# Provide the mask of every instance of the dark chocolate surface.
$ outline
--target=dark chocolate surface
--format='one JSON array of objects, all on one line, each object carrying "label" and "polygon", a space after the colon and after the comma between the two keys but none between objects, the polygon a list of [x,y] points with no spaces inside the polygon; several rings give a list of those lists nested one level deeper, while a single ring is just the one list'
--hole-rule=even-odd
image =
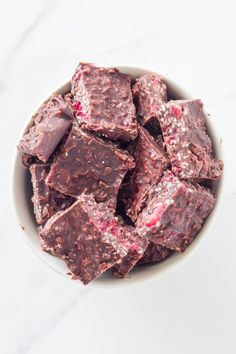
[{"label": "dark chocolate surface", "polygon": [[165,247],[163,247],[154,243],[150,241],[148,246],[145,252],[138,262],[137,265],[142,265],[152,263],[159,262],[165,259],[170,255],[172,251],[171,251]]},{"label": "dark chocolate surface", "polygon": [[148,245],[148,241],[140,237],[134,227],[125,224],[122,218],[118,217],[114,215],[114,210],[110,209],[103,203],[96,203],[94,198],[90,195],[81,195],[80,200],[83,204],[84,209],[89,216],[94,222],[99,230],[103,233],[110,234],[117,239],[117,240],[125,249],[127,254],[123,257],[114,265],[113,269],[113,273],[115,276],[123,278],[126,277],[138,261],[143,255]]},{"label": "dark chocolate surface", "polygon": [[152,74],[146,74],[137,79],[135,84],[132,89],[134,98],[137,99],[137,112],[140,118],[140,125],[147,125],[152,126],[154,130],[158,128],[158,120],[160,105],[167,101],[167,88],[166,84],[163,79],[161,79],[158,75]]},{"label": "dark chocolate surface", "polygon": [[35,216],[38,224],[43,224],[53,215],[60,210],[64,210],[70,206],[74,202],[74,198],[67,195],[63,195],[63,194],[51,188],[45,183],[48,173],[49,169],[49,165],[45,164],[34,164],[30,166],[31,179],[33,188],[33,195],[32,200],[34,207]]},{"label": "dark chocolate surface", "polygon": [[194,186],[188,182],[181,181],[169,171],[166,171],[159,184],[150,190],[148,198],[147,205],[140,214],[136,224],[139,230],[140,235],[157,244],[170,249],[183,252],[191,243],[200,229],[203,222],[213,208],[215,203],[215,199],[210,191],[198,185]]},{"label": "dark chocolate surface", "polygon": [[[62,109],[65,108],[65,98],[69,95],[66,95],[63,99],[62,95],[58,94],[53,94],[49,99],[42,104],[36,112],[33,117],[34,125],[36,125],[41,122],[55,114]],[[71,115],[72,111],[68,114]],[[73,114],[71,117],[73,118]]]},{"label": "dark chocolate surface", "polygon": [[131,85],[131,80],[130,76],[120,73],[118,69],[110,68],[99,68],[89,64],[81,63],[76,71],[71,81],[72,87],[72,92],[74,96],[74,101],[73,105],[76,116],[81,127],[103,135],[113,140],[122,140],[127,141],[135,139],[137,135],[137,125],[135,113],[135,109],[132,98]]},{"label": "dark chocolate surface", "polygon": [[[28,133],[24,135],[19,144],[18,148],[22,153],[37,157],[40,161],[46,162],[49,158],[71,125],[74,117],[70,109],[62,98],[61,96],[54,96],[54,100],[57,102],[56,109],[54,105],[50,112],[50,107],[51,100],[48,101],[48,104],[44,105],[41,112],[39,109],[39,113],[35,115],[35,125],[30,128]],[[42,116],[44,111],[46,111],[46,116]]]},{"label": "dark chocolate surface", "polygon": [[74,278],[78,278],[86,284],[111,267],[127,254],[129,243],[123,239],[117,231],[112,228],[104,227],[104,223],[112,222],[119,223],[112,213],[111,209],[106,208],[102,203],[97,204],[92,196],[82,194],[72,206],[65,211],[57,213],[48,221],[43,229],[40,233],[42,241],[42,245],[45,250],[49,251],[53,254],[61,257],[66,263]]},{"label": "dark chocolate surface", "polygon": [[127,171],[135,167],[133,159],[128,153],[120,149],[114,144],[102,140],[77,127],[73,127],[71,132],[60,154],[58,154],[53,163],[46,182],[52,187],[59,191],[76,197],[84,192],[89,193],[93,193],[98,201],[102,202],[109,201],[111,206],[114,208],[116,207],[116,197],[121,183]]},{"label": "dark chocolate surface", "polygon": [[139,126],[139,133],[138,137],[129,148],[133,153],[136,165],[134,170],[133,170],[129,181],[124,183],[121,194],[128,215],[134,222],[142,208],[143,208],[148,192],[152,186],[158,182],[169,163],[167,156],[164,150],[157,144],[153,138],[145,128]]},{"label": "dark chocolate surface", "polygon": [[32,164],[39,163],[41,162],[35,157],[31,155],[25,153],[23,154],[22,155],[22,164],[27,168],[29,168]]},{"label": "dark chocolate surface", "polygon": [[180,100],[178,101],[171,101],[162,106],[162,114],[159,118],[165,145],[169,156],[174,174],[183,179],[199,181],[206,179],[216,179],[220,177],[222,173],[223,166],[223,162],[212,157],[212,143],[210,137],[207,135],[205,125],[205,116],[203,110],[203,103],[199,100]]},{"label": "dark chocolate surface", "polygon": [[46,224],[40,234],[42,241],[42,247],[53,254],[62,258],[66,263],[74,278],[78,278],[85,284],[86,284],[113,266],[120,258],[125,256],[127,251],[119,242],[116,237],[110,233],[101,232],[97,226],[93,218],[86,212],[86,200],[82,195],[72,206],[65,211],[55,214]]}]

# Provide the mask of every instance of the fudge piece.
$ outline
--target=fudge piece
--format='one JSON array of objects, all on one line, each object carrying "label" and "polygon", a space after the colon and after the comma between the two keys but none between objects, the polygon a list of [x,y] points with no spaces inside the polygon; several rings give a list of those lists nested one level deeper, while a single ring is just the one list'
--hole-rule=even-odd
[{"label": "fudge piece", "polygon": [[138,235],[134,227],[125,225],[122,219],[114,215],[114,210],[110,209],[103,203],[97,203],[92,195],[86,195],[84,194],[79,197],[80,202],[83,206],[84,210],[93,221],[100,232],[104,234],[110,234],[116,237],[116,238],[126,251],[127,254],[118,261],[114,266],[112,270],[114,275],[118,277],[122,278],[126,277],[138,261],[143,255],[147,247],[149,242]]},{"label": "fudge piece", "polygon": [[132,89],[133,94],[134,98],[137,102],[137,112],[140,117],[140,124],[149,126],[151,130],[157,130],[159,125],[158,123],[159,111],[161,104],[167,101],[167,88],[166,84],[163,79],[161,79],[158,75],[154,74],[146,74],[137,79],[135,84]]},{"label": "fudge piece", "polygon": [[53,215],[60,210],[63,210],[70,206],[75,200],[74,198],[66,195],[64,195],[57,191],[49,187],[45,182],[50,166],[46,164],[34,164],[30,166],[31,179],[33,188],[33,194],[32,201],[34,205],[34,209],[36,220],[38,224],[43,224]]},{"label": "fudge piece", "polygon": [[124,241],[120,243],[125,245],[128,251],[126,256],[124,257],[115,264],[113,268],[113,275],[120,278],[126,278],[130,272],[143,256],[148,246],[149,242],[146,240],[140,237],[134,227],[126,225],[121,230],[121,234]]},{"label": "fudge piece", "polygon": [[127,255],[122,258],[112,268],[114,276],[121,278],[127,277],[129,273],[134,267],[143,255],[149,243],[146,239],[140,237],[136,230],[134,226],[125,225],[120,219],[112,217],[113,219],[108,218],[104,219],[98,224],[101,231],[111,233],[116,235],[118,239],[122,246],[124,246],[127,251]]},{"label": "fudge piece", "polygon": [[149,244],[145,252],[138,262],[137,265],[143,265],[151,263],[159,262],[165,259],[173,252],[166,248],[156,244],[152,242],[149,242]]},{"label": "fudge piece", "polygon": [[136,225],[140,235],[157,244],[170,249],[183,252],[193,240],[200,229],[204,220],[214,207],[215,199],[210,191],[198,185],[195,186],[185,181],[181,181],[176,177],[170,171],[166,171],[158,185],[154,187],[150,190],[146,206],[139,215]]},{"label": "fudge piece", "polygon": [[96,67],[90,64],[81,63],[72,78],[71,84],[74,97],[73,107],[80,126],[94,132],[99,133],[113,140],[120,139],[126,141],[135,139],[137,135],[137,125],[135,111],[135,107],[132,100],[131,83],[131,76],[120,73],[118,69],[112,68],[102,68]]},{"label": "fudge piece", "polygon": [[[116,235],[111,232],[102,232],[97,225],[97,218],[94,218],[88,207],[86,196],[81,195],[75,203],[69,208],[63,212],[59,212],[49,219],[42,231],[40,233],[43,249],[62,258],[66,263],[74,278],[79,279],[85,284],[87,284],[111,267],[127,254],[127,249],[121,245]],[[96,215],[96,209],[92,212]],[[106,209],[102,214],[106,215]]]},{"label": "fudge piece", "polygon": [[153,138],[145,128],[139,126],[139,134],[137,139],[133,142],[129,148],[133,151],[136,165],[132,173],[130,180],[123,185],[122,199],[123,199],[127,214],[134,222],[144,205],[147,195],[151,187],[158,182],[169,163],[167,156],[164,150],[155,142]]},{"label": "fudge piece", "polygon": [[203,110],[203,103],[199,100],[180,100],[176,101],[171,101],[161,107],[163,113],[159,118],[162,130],[164,141],[171,163],[174,174],[183,179],[188,179],[198,181],[206,179],[216,179],[221,176],[223,165],[222,161],[212,158],[212,144],[209,136],[207,135],[205,125],[205,116]]},{"label": "fudge piece", "polygon": [[[30,128],[28,133],[24,135],[19,144],[18,149],[23,153],[33,156],[37,157],[40,161],[46,162],[49,158],[71,125],[73,118],[73,114],[61,96],[54,96],[54,101],[57,101],[56,109],[54,105],[50,112],[50,107],[47,106],[47,103],[42,109],[42,111],[39,111],[35,118],[35,123],[37,120],[37,124]],[[52,101],[48,100],[48,105]]]},{"label": "fudge piece", "polygon": [[135,167],[133,159],[128,153],[120,149],[114,144],[103,140],[83,130],[78,127],[74,126],[71,131],[69,136],[62,149],[58,154],[52,164],[47,180],[48,185],[64,194],[68,194],[75,197],[79,195],[83,192],[94,194],[98,202],[102,202],[109,201],[109,205],[116,208],[116,197],[121,183],[127,171]]},{"label": "fudge piece", "polygon": [[[35,125],[36,125],[44,120],[49,118],[54,114],[55,114],[62,109],[68,109],[67,106],[67,102],[66,97],[70,95],[69,94],[64,97],[64,98],[59,94],[53,94],[48,100],[43,103],[33,116],[33,120]],[[74,111],[70,110],[69,115]]]}]

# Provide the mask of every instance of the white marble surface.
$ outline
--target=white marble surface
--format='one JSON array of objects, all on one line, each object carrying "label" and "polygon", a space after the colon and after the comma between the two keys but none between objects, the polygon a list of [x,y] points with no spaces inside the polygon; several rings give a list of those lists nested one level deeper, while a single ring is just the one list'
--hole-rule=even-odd
[{"label": "white marble surface", "polygon": [[[235,210],[236,198],[235,130],[236,68],[235,34],[236,30],[234,1],[148,1],[127,1],[37,0],[1,1],[0,22],[0,94],[1,114],[0,147],[1,168],[0,185],[1,194],[0,221],[0,354],[80,353],[115,354],[121,353],[232,354],[236,352],[235,336],[236,320],[236,284],[235,280],[236,258],[235,254],[236,242]],[[83,287],[56,274],[42,264],[31,252],[20,235],[13,211],[11,196],[11,167],[17,139],[23,126],[37,105],[53,90],[69,79],[79,60],[110,64],[128,64],[152,68],[175,79],[195,96],[203,99],[219,135],[222,139],[225,164],[225,181],[220,213],[205,241],[192,258],[174,272],[160,280],[134,286],[111,289],[96,289]]]}]

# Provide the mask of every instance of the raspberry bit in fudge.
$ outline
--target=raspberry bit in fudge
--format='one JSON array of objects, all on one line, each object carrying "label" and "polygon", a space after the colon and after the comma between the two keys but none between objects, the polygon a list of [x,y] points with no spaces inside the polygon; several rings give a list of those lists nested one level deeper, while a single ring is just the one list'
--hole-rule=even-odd
[{"label": "raspberry bit in fudge", "polygon": [[170,249],[183,252],[191,243],[200,229],[205,219],[214,207],[215,200],[210,191],[198,185],[195,186],[185,181],[181,181],[169,171],[166,171],[159,184],[150,190],[147,205],[140,214],[137,220],[137,225],[140,235],[157,244]]},{"label": "raspberry bit in fudge", "polygon": [[73,127],[67,140],[64,146],[60,152],[56,157],[51,167],[47,180],[48,185],[64,194],[68,194],[75,197],[84,192],[94,194],[97,201],[102,202],[109,201],[109,205],[115,208],[117,194],[121,183],[127,171],[135,167],[132,156],[120,149],[114,144],[103,140],[75,126]]},{"label": "raspberry bit in fudge", "polygon": [[[46,162],[54,151],[57,146],[64,136],[71,125],[74,116],[72,112],[66,104],[62,97],[60,96],[54,96],[45,104],[44,104],[42,109],[38,111],[35,117],[35,125],[29,129],[29,132],[25,135],[24,135],[19,144],[18,148],[22,153],[37,157],[40,161]],[[51,107],[52,101],[58,103]]]},{"label": "raspberry bit in fudge", "polygon": [[114,265],[113,270],[113,274],[118,277],[122,278],[126,277],[136,264],[143,255],[148,245],[148,241],[140,237],[134,227],[126,225],[121,218],[116,217],[113,210],[109,208],[103,203],[97,204],[93,196],[84,194],[79,197],[80,203],[82,203],[84,209],[89,216],[94,222],[96,226],[102,233],[116,237],[117,240],[122,246],[126,251],[127,254],[123,257]]},{"label": "raspberry bit in fudge", "polygon": [[136,120],[135,109],[132,98],[131,85],[131,76],[120,73],[118,69],[112,68],[99,68],[89,64],[81,63],[73,77],[71,82],[74,98],[73,107],[80,126],[94,132],[96,132],[113,140],[122,140],[127,141],[135,139],[137,135],[137,124]]},{"label": "raspberry bit in fudge", "polygon": [[120,194],[124,204],[126,207],[126,211],[129,216],[134,222],[144,205],[148,192],[153,185],[157,183],[160,179],[169,162],[165,151],[155,142],[153,138],[145,128],[139,126],[139,133],[138,137],[129,148],[133,151],[136,165],[128,182],[125,182]]},{"label": "raspberry bit in fudge", "polygon": [[203,110],[203,103],[199,100],[180,100],[176,101],[171,101],[162,106],[163,114],[159,117],[165,145],[172,165],[172,170],[179,178],[200,181],[206,179],[216,179],[220,177],[222,173],[223,165],[222,161],[214,159],[212,156],[212,144],[209,136],[207,135],[205,125],[205,116]]},{"label": "raspberry bit in fudge", "polygon": [[137,264],[138,265],[142,265],[152,263],[159,262],[165,259],[170,255],[172,251],[171,251],[165,247],[163,247],[152,242],[149,242],[149,244],[144,254],[140,259]]},{"label": "raspberry bit in fudge", "polygon": [[86,200],[81,196],[73,205],[63,212],[59,212],[50,218],[40,233],[43,249],[63,259],[66,263],[74,279],[80,279],[85,285],[113,266],[118,261],[127,254],[126,248],[122,246],[117,237],[111,232],[103,232],[98,228],[96,220],[88,212],[88,206]]},{"label": "raspberry bit in fudge", "polygon": [[166,84],[163,79],[161,79],[158,75],[152,74],[147,74],[137,79],[135,84],[132,89],[134,98],[137,100],[137,112],[141,119],[141,125],[149,125],[155,127],[155,131],[158,124],[157,119],[159,115],[160,106],[167,101],[167,88]]},{"label": "raspberry bit in fudge", "polygon": [[70,206],[75,200],[74,198],[66,195],[64,195],[57,191],[47,186],[45,182],[49,169],[49,165],[43,164],[33,164],[30,168],[31,178],[33,189],[33,195],[32,199],[34,206],[34,210],[36,218],[37,224],[43,224],[53,215],[60,210],[63,210]]}]

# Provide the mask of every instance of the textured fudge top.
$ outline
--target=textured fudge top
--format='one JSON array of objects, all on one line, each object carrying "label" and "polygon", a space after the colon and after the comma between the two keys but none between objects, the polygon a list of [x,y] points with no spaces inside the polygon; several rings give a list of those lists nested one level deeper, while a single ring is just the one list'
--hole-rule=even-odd
[{"label": "textured fudge top", "polygon": [[59,256],[64,259],[74,278],[78,278],[85,284],[86,284],[113,266],[120,258],[125,256],[127,251],[112,233],[101,232],[97,226],[93,218],[87,213],[86,202],[83,198],[79,199],[72,206],[65,211],[56,213],[48,222],[40,233],[43,248],[55,255]]},{"label": "textured fudge top", "polygon": [[101,232],[110,233],[114,234],[123,246],[127,249],[133,248],[134,249],[140,249],[140,253],[141,252],[144,244],[147,244],[146,240],[141,239],[137,234],[134,227],[126,225],[120,217],[114,215],[114,210],[108,207],[103,203],[97,203],[92,195],[82,194],[79,198],[84,208],[90,217],[95,222],[97,227]]},{"label": "textured fudge top", "polygon": [[137,112],[142,118],[141,122],[143,126],[148,123],[152,118],[158,118],[158,112],[162,103],[167,101],[167,88],[166,84],[163,79],[161,79],[158,75],[152,74],[146,74],[137,79],[135,84],[132,89],[133,95],[138,101],[137,105],[138,107]]},{"label": "textured fudge top", "polygon": [[173,172],[181,178],[194,180],[213,179],[219,178],[222,172],[223,165],[222,161],[217,160],[212,157],[212,144],[210,139],[206,132],[205,125],[205,119],[202,102],[199,100],[181,100],[177,101],[171,101],[164,105],[162,107],[163,114],[159,117],[165,144],[168,154],[170,158]]},{"label": "textured fudge top", "polygon": [[49,165],[43,164],[33,164],[30,168],[31,178],[33,189],[33,195],[32,199],[34,206],[34,210],[36,218],[37,223],[41,224],[45,223],[48,219],[58,211],[63,210],[70,206],[74,202],[74,197],[66,196],[55,190],[47,186],[45,182],[49,169]]},{"label": "textured fudge top", "polygon": [[159,147],[161,146],[157,144],[152,137],[145,128],[139,127],[139,134],[137,139],[132,144],[130,148],[134,153],[135,162],[136,164],[135,168],[132,173],[130,180],[126,185],[124,189],[124,201],[127,209],[127,213],[132,220],[135,221],[145,202],[147,194],[151,187],[159,181],[165,168],[166,168],[169,162],[166,154],[164,150]]},{"label": "textured fudge top", "polygon": [[120,73],[118,69],[112,68],[99,68],[89,64],[81,63],[78,68],[72,79],[72,91],[74,98],[73,108],[79,123],[84,128],[96,132],[114,140],[120,139],[126,141],[135,139],[137,135],[137,127],[135,109],[132,98],[131,85],[131,77],[127,75]]},{"label": "textured fudge top", "polygon": [[[54,96],[36,113],[35,120],[35,125],[29,129],[29,131],[21,140],[18,146],[19,149],[22,153],[37,157],[40,161],[46,162],[49,158],[71,125],[74,117],[72,112],[65,102],[61,96]],[[52,106],[52,102],[56,102],[56,104]]]},{"label": "textured fudge top", "polygon": [[214,206],[215,200],[212,194],[208,190],[203,188],[198,185],[194,186],[187,182],[181,181],[169,171],[166,171],[159,184],[150,190],[147,205],[140,214],[137,220],[137,226],[141,235],[147,238],[155,243],[176,251],[184,251],[194,238],[201,227],[204,220],[208,215]]},{"label": "textured fudge top", "polygon": [[91,219],[93,219],[97,227],[102,233],[106,233],[111,234],[117,238],[120,243],[127,251],[127,255],[118,261],[115,265],[113,269],[113,274],[119,277],[126,277],[138,261],[143,255],[148,245],[148,241],[140,237],[134,227],[125,225],[122,219],[114,215],[114,211],[108,208],[102,203],[97,204],[92,195],[80,195],[80,200],[83,204],[83,206],[86,211]]},{"label": "textured fudge top", "polygon": [[140,259],[137,264],[138,265],[142,265],[156,262],[160,262],[160,261],[165,259],[167,256],[171,254],[171,252],[170,250],[166,248],[156,244],[152,242],[149,242],[149,244],[144,254]]},{"label": "textured fudge top", "polygon": [[94,193],[97,201],[110,201],[111,206],[116,207],[116,198],[119,188],[124,176],[128,170],[134,168],[135,165],[132,157],[126,152],[120,149],[112,143],[104,141],[77,127],[73,127],[67,140],[64,146],[53,162],[46,182],[52,187],[61,192],[67,194],[74,196],[78,196],[83,192],[90,193]]}]

